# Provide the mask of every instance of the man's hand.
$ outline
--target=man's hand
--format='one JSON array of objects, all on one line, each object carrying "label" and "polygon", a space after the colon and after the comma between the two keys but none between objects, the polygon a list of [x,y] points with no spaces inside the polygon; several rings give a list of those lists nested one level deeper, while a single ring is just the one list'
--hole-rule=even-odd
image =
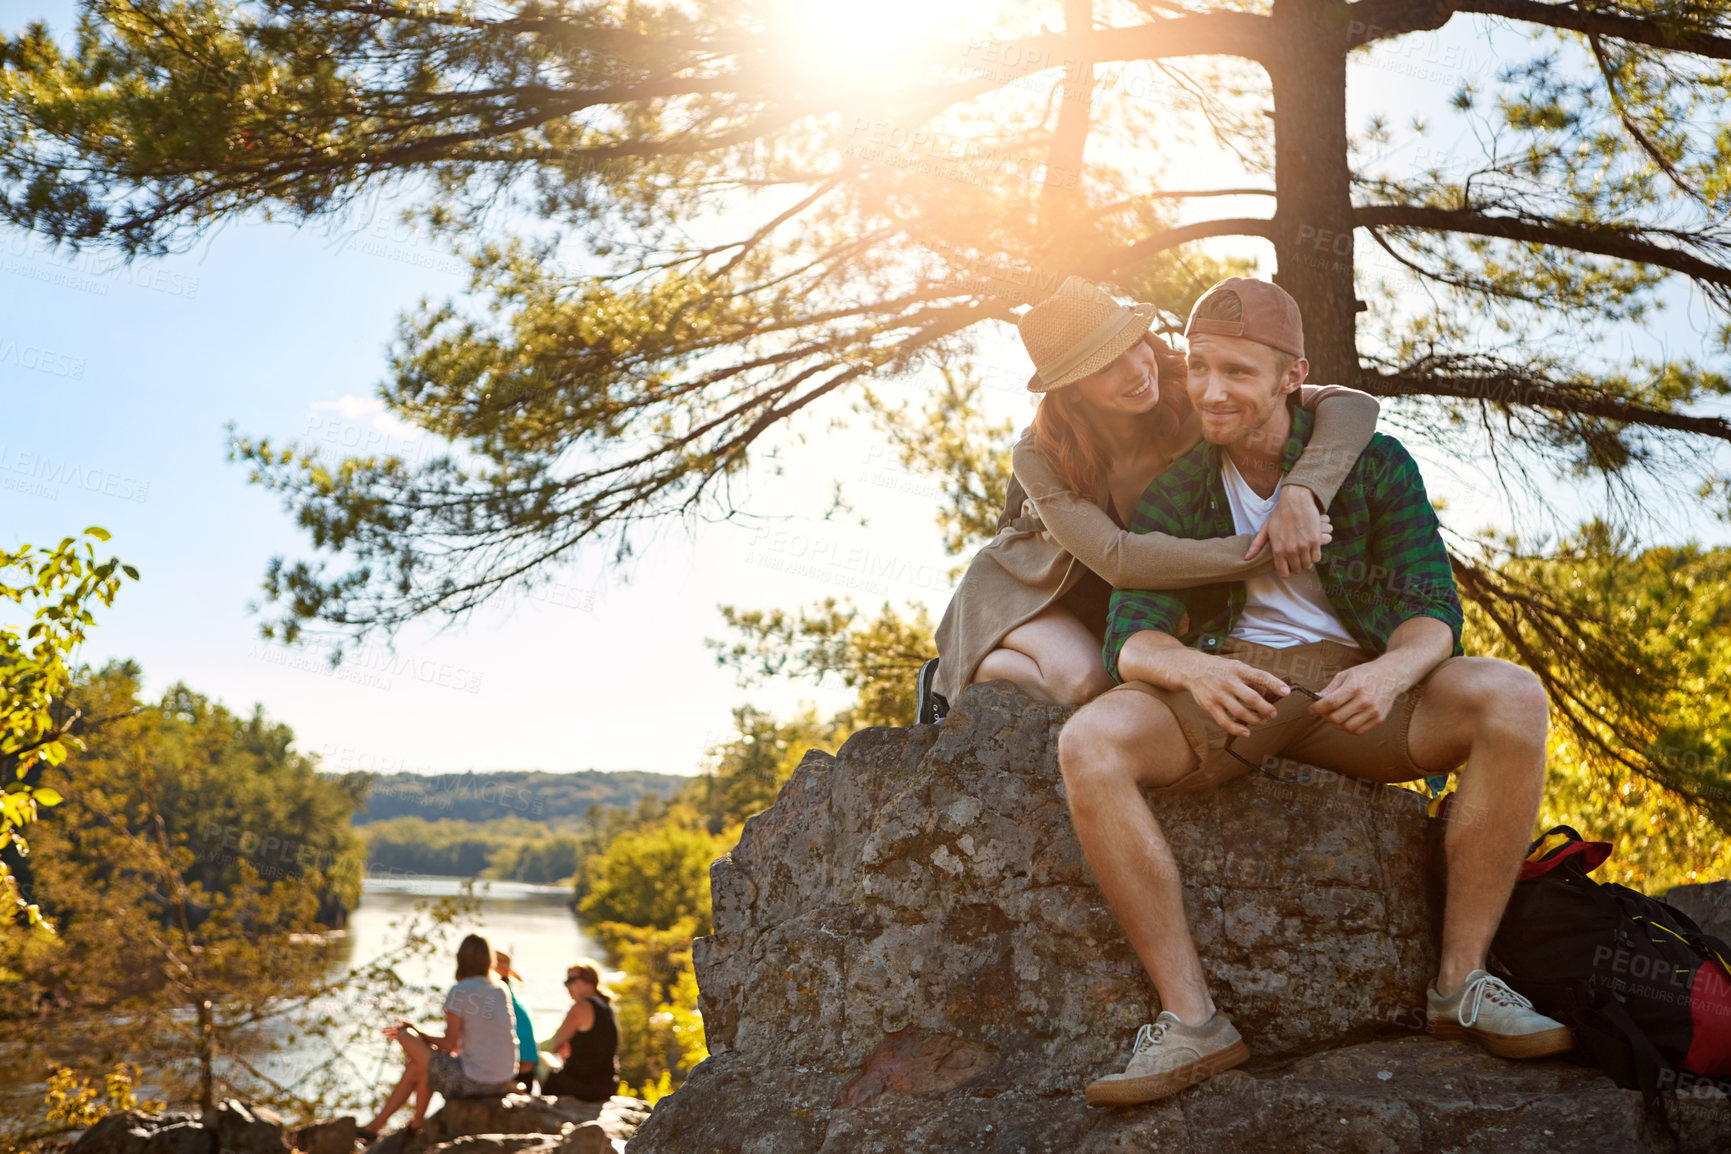
[{"label": "man's hand", "polygon": [[1155,630],[1140,630],[1127,639],[1118,657],[1119,674],[1124,681],[1138,680],[1173,691],[1187,691],[1227,733],[1246,737],[1250,726],[1265,723],[1276,714],[1273,703],[1290,692],[1286,684],[1276,676],[1239,661],[1189,649],[1171,635]]},{"label": "man's hand", "polygon": [[1378,660],[1344,669],[1336,675],[1309,708],[1311,713],[1322,717],[1351,734],[1363,734],[1382,722],[1388,715],[1396,698],[1411,687],[1411,682]]},{"label": "man's hand", "polygon": [[1282,485],[1276,506],[1254,537],[1244,559],[1250,560],[1267,544],[1272,544],[1276,574],[1283,578],[1311,567],[1320,560],[1322,546],[1332,541],[1332,525],[1327,515],[1319,510],[1317,500],[1310,490],[1300,485]]},{"label": "man's hand", "polygon": [[1454,635],[1446,622],[1426,616],[1404,620],[1390,633],[1387,650],[1377,659],[1340,671],[1310,707],[1311,712],[1355,735],[1364,733],[1386,718],[1396,698],[1419,682],[1452,653]]},{"label": "man's hand", "polygon": [[1197,654],[1195,668],[1187,680],[1187,686],[1193,697],[1228,734],[1248,737],[1251,727],[1271,721],[1277,712],[1273,703],[1290,693],[1289,686],[1275,675],[1233,659]]}]

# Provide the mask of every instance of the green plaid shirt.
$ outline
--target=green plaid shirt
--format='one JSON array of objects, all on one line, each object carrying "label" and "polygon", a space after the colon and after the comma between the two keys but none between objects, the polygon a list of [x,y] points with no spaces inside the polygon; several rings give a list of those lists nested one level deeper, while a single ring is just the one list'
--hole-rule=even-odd
[{"label": "green plaid shirt", "polygon": [[[1317,568],[1324,592],[1337,618],[1367,653],[1385,653],[1389,635],[1403,621],[1428,615],[1448,623],[1454,638],[1454,654],[1461,655],[1462,614],[1451,565],[1416,463],[1395,438],[1375,433],[1327,509],[1334,529]],[[1135,633],[1147,629],[1177,635],[1180,618],[1189,613],[1185,644],[1213,653],[1238,623],[1246,600],[1243,582],[1235,581],[1170,591],[1120,590],[1113,592],[1103,654],[1107,670],[1120,682],[1117,662],[1124,643]],[[1137,533],[1156,531],[1191,540],[1232,535],[1237,532],[1222,480],[1220,449],[1204,441],[1158,476],[1143,494],[1130,528]],[[1293,428],[1283,451],[1282,473],[1289,472],[1310,438],[1315,415],[1289,402]]]}]

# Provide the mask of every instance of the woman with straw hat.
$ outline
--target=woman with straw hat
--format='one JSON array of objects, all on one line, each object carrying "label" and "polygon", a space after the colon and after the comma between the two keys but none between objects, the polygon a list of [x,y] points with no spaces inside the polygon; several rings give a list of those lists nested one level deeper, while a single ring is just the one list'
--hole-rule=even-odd
[{"label": "woman with straw hat", "polygon": [[1040,701],[1080,704],[1113,685],[1100,656],[1107,606],[1112,588],[1180,588],[1244,578],[1273,565],[1281,575],[1313,565],[1330,536],[1325,509],[1374,432],[1380,405],[1373,396],[1339,386],[1302,386],[1300,403],[1318,414],[1313,439],[1286,479],[1280,504],[1262,533],[1206,540],[1133,533],[1126,527],[1146,486],[1201,438],[1184,386],[1184,361],[1148,329],[1157,309],[1149,304],[1122,305],[1096,284],[1070,276],[1053,297],[1031,308],[1018,323],[1020,336],[1036,367],[1027,389],[1041,396],[1035,419],[1014,447],[1012,501],[996,537],[972,560],[935,634],[940,657],[920,671],[918,722],[935,722],[948,708],[942,695],[975,682],[1006,678]]}]

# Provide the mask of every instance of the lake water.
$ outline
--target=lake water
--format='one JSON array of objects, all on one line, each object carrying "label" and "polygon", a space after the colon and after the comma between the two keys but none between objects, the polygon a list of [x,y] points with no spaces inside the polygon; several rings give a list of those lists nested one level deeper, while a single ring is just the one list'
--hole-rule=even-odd
[{"label": "lake water", "polygon": [[[604,960],[599,945],[584,933],[568,905],[570,888],[497,881],[476,881],[473,892],[480,905],[478,918],[460,925],[447,950],[438,957],[398,967],[399,976],[407,983],[433,987],[423,1011],[411,1017],[424,1028],[442,1033],[441,995],[454,981],[455,947],[464,932],[477,932],[512,955],[514,968],[524,979],[517,986],[531,1015],[538,1039],[553,1034],[571,1002],[562,983],[566,968],[580,956]],[[418,904],[462,893],[463,879],[421,876],[412,878],[365,879],[361,904],[351,915],[347,932],[332,941],[331,958],[332,975],[382,956],[400,939],[392,924],[414,913]],[[376,1105],[384,1089],[401,1074],[401,1058],[396,1046],[370,1030],[365,1043],[348,1057],[359,1074],[345,1079],[354,1089],[377,1086],[380,1092],[366,1096]],[[323,1059],[328,1052],[317,1045],[293,1045],[262,1057],[261,1070],[280,1083],[292,1083],[308,1065]],[[12,1079],[0,1074],[0,1111],[38,1114],[44,1085],[15,1070]]]}]

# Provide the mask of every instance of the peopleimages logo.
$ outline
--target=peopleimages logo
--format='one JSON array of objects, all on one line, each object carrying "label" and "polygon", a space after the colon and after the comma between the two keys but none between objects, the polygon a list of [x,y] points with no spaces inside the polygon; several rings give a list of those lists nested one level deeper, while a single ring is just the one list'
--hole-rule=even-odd
[{"label": "peopleimages logo", "polygon": [[393,687],[393,677],[468,693],[480,693],[483,679],[482,671],[392,651],[381,646],[367,646],[346,656],[343,662],[333,669],[325,659],[311,652],[287,646],[261,643],[251,647],[247,656],[257,660],[351,683],[390,691]]},{"label": "peopleimages logo", "polygon": [[106,296],[111,282],[122,282],[144,290],[195,300],[199,291],[199,278],[179,273],[150,262],[117,260],[92,250],[81,251],[69,260],[60,257],[53,242],[29,233],[15,232],[0,238],[0,271]]},{"label": "peopleimages logo", "polygon": [[76,380],[83,379],[85,368],[85,359],[31,344],[22,344],[15,340],[0,338],[0,364],[10,364],[21,368]]},{"label": "peopleimages logo", "polygon": [[142,503],[147,500],[149,487],[147,482],[112,471],[90,467],[73,460],[38,451],[17,450],[0,442],[0,474],[8,473],[55,485],[62,485],[84,491]]}]

